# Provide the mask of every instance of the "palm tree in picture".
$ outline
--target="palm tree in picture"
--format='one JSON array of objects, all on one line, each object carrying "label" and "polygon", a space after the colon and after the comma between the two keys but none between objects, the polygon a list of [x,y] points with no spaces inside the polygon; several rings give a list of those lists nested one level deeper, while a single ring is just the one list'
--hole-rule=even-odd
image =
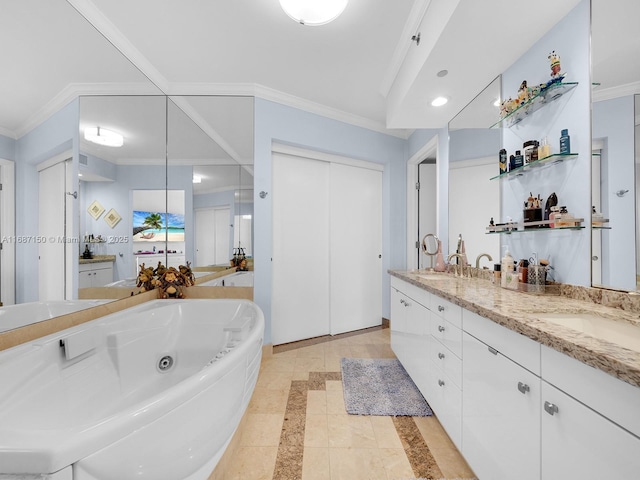
[{"label": "palm tree in picture", "polygon": [[[142,231],[149,229],[159,230],[162,229],[162,216],[158,213],[150,213],[144,220],[142,227],[136,227],[140,230],[134,231],[134,235]],[[148,239],[152,238],[156,235],[152,232],[145,234],[141,234],[141,238]]]}]

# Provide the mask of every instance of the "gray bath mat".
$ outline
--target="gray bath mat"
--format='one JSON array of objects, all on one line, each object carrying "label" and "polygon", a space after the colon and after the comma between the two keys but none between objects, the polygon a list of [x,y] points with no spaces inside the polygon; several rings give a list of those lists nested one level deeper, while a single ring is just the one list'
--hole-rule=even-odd
[{"label": "gray bath mat", "polygon": [[388,416],[431,416],[432,412],[428,404],[403,367],[397,359],[369,359],[341,358],[342,378],[346,410],[350,414]]}]

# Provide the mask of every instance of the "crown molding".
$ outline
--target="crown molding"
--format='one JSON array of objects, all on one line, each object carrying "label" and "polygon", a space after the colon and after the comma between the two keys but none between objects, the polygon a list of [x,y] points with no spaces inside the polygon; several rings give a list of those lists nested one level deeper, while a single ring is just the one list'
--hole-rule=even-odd
[{"label": "crown molding", "polygon": [[607,100],[631,95],[640,94],[640,81],[637,81],[626,84],[608,88],[602,89],[595,88],[592,92],[592,101],[595,102]]},{"label": "crown molding", "polygon": [[1,126],[0,127],[0,135],[16,140],[19,138],[15,132]]}]

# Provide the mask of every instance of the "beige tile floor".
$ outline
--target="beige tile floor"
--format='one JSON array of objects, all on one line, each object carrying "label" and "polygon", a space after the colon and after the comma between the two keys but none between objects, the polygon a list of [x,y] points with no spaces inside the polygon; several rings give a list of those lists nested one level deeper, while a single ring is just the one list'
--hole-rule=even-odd
[{"label": "beige tile floor", "polygon": [[[403,444],[391,417],[348,415],[345,410],[341,380],[326,380],[326,390],[306,390],[306,405],[298,406],[290,398],[292,382],[309,380],[309,372],[340,372],[340,359],[344,357],[367,358],[394,358],[389,343],[389,329],[380,329],[357,335],[276,353],[264,359],[253,397],[247,411],[246,424],[237,450],[229,463],[230,467],[224,476],[225,480],[287,480],[291,479],[314,480],[408,480],[417,478],[406,453],[412,446]],[[443,479],[471,479],[475,476],[442,428],[436,416],[413,418],[437,465]],[[305,381],[297,385],[308,385]]]}]

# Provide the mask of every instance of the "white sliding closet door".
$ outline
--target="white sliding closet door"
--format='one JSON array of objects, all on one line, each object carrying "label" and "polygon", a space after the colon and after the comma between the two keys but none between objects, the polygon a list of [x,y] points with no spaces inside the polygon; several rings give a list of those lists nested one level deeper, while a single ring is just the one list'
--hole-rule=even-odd
[{"label": "white sliding closet door", "polygon": [[382,228],[382,172],[348,165],[331,163],[331,234],[330,238],[331,258],[331,335],[337,334],[369,327],[381,324],[382,310],[381,294],[382,286],[381,234]]},{"label": "white sliding closet door", "polygon": [[272,340],[274,345],[329,334],[329,170],[329,163],[285,155],[274,154],[272,166],[272,208],[273,238],[272,291]]},{"label": "white sliding closet door", "polygon": [[382,263],[381,259],[382,171],[285,154],[274,153],[272,199],[273,233],[272,302],[272,338],[275,345],[323,335],[341,333],[381,324]]}]

